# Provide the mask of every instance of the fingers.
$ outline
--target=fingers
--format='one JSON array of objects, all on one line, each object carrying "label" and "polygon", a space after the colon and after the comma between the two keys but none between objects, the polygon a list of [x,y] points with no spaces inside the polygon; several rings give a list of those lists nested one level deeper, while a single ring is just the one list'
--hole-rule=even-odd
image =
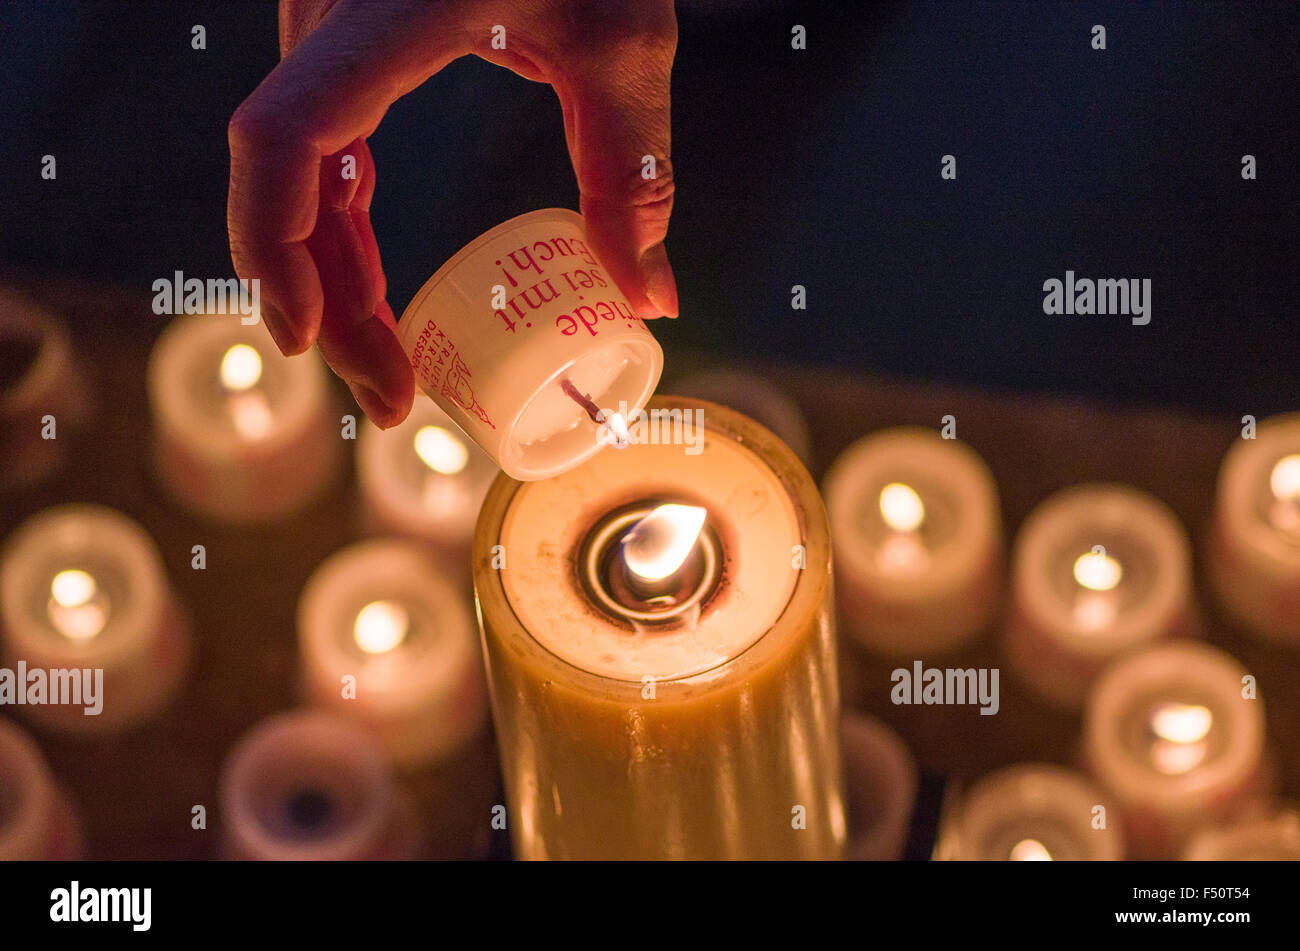
[{"label": "fingers", "polygon": [[664,245],[673,203],[674,186],[670,150],[670,72],[676,45],[676,25],[670,4],[647,4],[639,9],[647,16],[632,41],[619,44],[611,57],[596,68],[577,72],[556,71],[553,82],[562,103],[568,146],[577,176],[589,241],[640,317],[678,316],[677,288]]}]

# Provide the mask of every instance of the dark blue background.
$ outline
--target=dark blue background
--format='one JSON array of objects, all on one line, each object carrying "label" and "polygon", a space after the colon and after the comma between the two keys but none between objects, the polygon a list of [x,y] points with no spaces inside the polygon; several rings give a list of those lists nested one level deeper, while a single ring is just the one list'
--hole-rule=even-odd
[{"label": "dark blue background", "polygon": [[[677,202],[668,245],[679,283],[682,319],[653,325],[670,355],[690,348],[907,375],[1261,414],[1300,407],[1300,209],[1296,185],[1300,169],[1300,4],[823,3],[679,5],[680,44],[673,82]],[[0,5],[0,264],[25,274],[62,272],[141,285],[179,269],[201,277],[232,274],[225,233],[228,115],[277,60],[275,4],[262,2],[41,2]],[[372,212],[397,312],[444,259],[491,224],[533,208],[578,203],[552,90],[475,59],[465,57],[396,105],[371,141],[380,180]],[[1151,277],[1153,322],[1136,328],[1124,317],[1046,317],[1041,283],[1068,270],[1090,277]],[[137,323],[86,331],[155,334],[159,319],[142,310]],[[792,23],[809,27],[809,50],[790,49]],[[1242,153],[1258,157],[1258,181],[1240,179]],[[958,180],[939,179],[943,153],[957,155]],[[57,156],[58,180],[40,180],[40,156]],[[808,310],[790,310],[792,284],[808,287]],[[207,27],[207,51],[190,49],[190,26]],[[1107,26],[1107,50],[1090,49],[1093,23]]]}]

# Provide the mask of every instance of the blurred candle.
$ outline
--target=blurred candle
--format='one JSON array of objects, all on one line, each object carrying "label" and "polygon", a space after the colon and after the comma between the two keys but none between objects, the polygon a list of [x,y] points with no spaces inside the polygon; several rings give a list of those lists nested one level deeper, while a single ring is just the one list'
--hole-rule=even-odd
[{"label": "blurred candle", "polygon": [[730,407],[766,427],[788,445],[806,466],[811,466],[811,438],[807,422],[801,409],[788,395],[759,376],[732,369],[711,368],[679,379],[669,390],[686,396],[704,399]]},{"label": "blurred candle", "polygon": [[917,766],[911,753],[899,735],[879,719],[855,713],[845,713],[841,719],[841,736],[846,784],[849,839],[845,859],[867,861],[894,861],[903,858],[915,804],[919,780]]},{"label": "blurred candle", "polygon": [[972,784],[944,819],[935,858],[948,860],[1075,861],[1104,861],[1124,859],[1126,825],[1121,826],[1121,819],[1102,791],[1084,776],[1063,767],[1046,764],[1019,764],[990,773]]},{"label": "blurred candle", "polygon": [[401,793],[372,736],[355,723],[325,711],[296,711],[268,717],[246,733],[229,753],[220,778],[220,802],[223,821],[222,846],[223,858],[250,860],[403,860],[416,857],[416,828],[413,810]]},{"label": "blurred candle", "polygon": [[1226,455],[1220,468],[1206,564],[1207,575],[1217,600],[1229,617],[1256,636],[1293,647],[1300,646],[1300,412],[1265,419],[1258,424],[1255,438],[1239,440]]},{"label": "blurred candle", "polygon": [[1190,546],[1178,518],[1158,499],[1131,487],[1109,484],[1090,484],[1066,488],[1039,505],[1024,522],[1012,547],[1011,602],[1003,642],[1009,668],[1044,701],[1065,711],[1078,712],[1088,688],[1104,666],[1120,654],[1159,639],[1194,633]]},{"label": "blurred candle", "polygon": [[177,317],[162,333],[149,359],[148,380],[155,435],[154,460],[161,483],[177,501],[203,516],[223,522],[249,524],[276,519],[298,511],[319,496],[339,466],[342,450],[342,423],[331,407],[323,364],[314,351],[288,359],[281,356],[261,324],[248,326],[231,317]]},{"label": "blurred candle", "polygon": [[1106,669],[1093,685],[1085,706],[1083,747],[1088,770],[1111,794],[1123,812],[1135,858],[1174,858],[1188,835],[1200,827],[1227,822],[1254,805],[1265,790],[1263,700],[1249,698],[1245,671],[1230,655],[1197,641],[1159,644],[1119,660]]},{"label": "blurred candle", "polygon": [[922,428],[902,427],[878,432],[854,442],[836,460],[823,483],[835,547],[836,585],[842,629],[854,642],[875,653],[893,658],[922,658],[949,652],[964,646],[987,628],[1000,596],[1002,543],[1000,510],[995,482],[982,460],[967,446]]},{"label": "blurred candle", "polygon": [[408,419],[390,430],[381,430],[367,422],[358,438],[357,463],[366,530],[372,534],[403,535],[421,539],[448,553],[457,564],[466,564],[475,523],[483,499],[498,469],[486,454],[455,425],[443,410],[427,398],[417,398]]},{"label": "blurred candle", "polygon": [[0,718],[0,861],[73,860],[81,858],[82,840],[79,822],[69,799],[57,786],[46,762],[35,742],[15,724]]},{"label": "blurred candle", "polygon": [[[176,694],[189,661],[192,646],[187,624],[169,587],[157,547],[144,529],[123,514],[101,506],[76,504],[44,510],[21,525],[11,536],[0,559],[0,618],[3,622],[3,656],[11,669],[21,661],[28,671],[73,668],[90,672],[92,690],[97,676],[102,676],[102,692],[95,704],[77,703],[26,705],[21,709],[45,726],[74,733],[113,732],[128,729],[156,715]],[[100,712],[87,714],[87,706],[101,706]]]},{"label": "blurred candle", "polygon": [[1183,854],[1183,859],[1191,861],[1300,861],[1300,813],[1292,807],[1245,819],[1220,828],[1203,829],[1191,838]]},{"label": "blurred candle", "polygon": [[377,734],[382,750],[401,769],[415,768],[438,761],[465,745],[486,725],[488,703],[479,643],[466,595],[445,581],[429,552],[410,540],[380,539],[355,544],[331,556],[316,569],[303,590],[298,607],[298,641],[306,693],[311,702],[360,721]]},{"label": "blurred candle", "polygon": [[488,493],[476,532],[473,565],[514,844],[522,858],[839,858],[845,837],[838,731],[838,694],[829,601],[829,543],[822,505],[808,473],[784,444],[749,420],[721,406],[677,397],[657,397],[650,407],[703,412],[704,444],[695,454],[669,440],[635,441],[625,450],[608,449],[556,478],[521,484],[501,475]]}]

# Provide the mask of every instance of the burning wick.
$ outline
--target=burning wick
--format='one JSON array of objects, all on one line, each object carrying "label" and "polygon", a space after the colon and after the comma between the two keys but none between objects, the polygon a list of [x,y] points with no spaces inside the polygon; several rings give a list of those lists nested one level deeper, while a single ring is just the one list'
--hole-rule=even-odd
[{"label": "burning wick", "polygon": [[609,435],[609,439],[615,447],[621,449],[626,448],[630,443],[629,435],[626,423],[621,414],[613,413],[607,420],[603,411],[599,409],[589,395],[582,394],[569,378],[565,378],[561,383],[562,391],[579,405],[595,423],[604,426]]},{"label": "burning wick", "polygon": [[708,512],[702,507],[677,504],[666,504],[658,507],[634,526],[622,540],[623,556],[628,569],[639,579],[645,581],[662,581],[669,578],[681,568],[695,547]]}]

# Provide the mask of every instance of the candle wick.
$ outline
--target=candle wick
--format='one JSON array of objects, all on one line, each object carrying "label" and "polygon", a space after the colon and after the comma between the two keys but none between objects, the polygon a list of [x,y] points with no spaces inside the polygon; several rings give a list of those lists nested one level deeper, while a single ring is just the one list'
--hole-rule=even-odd
[{"label": "candle wick", "polygon": [[591,398],[589,394],[582,394],[569,379],[565,378],[561,382],[561,387],[564,393],[581,406],[591,419],[598,424],[604,423],[604,415]]}]

